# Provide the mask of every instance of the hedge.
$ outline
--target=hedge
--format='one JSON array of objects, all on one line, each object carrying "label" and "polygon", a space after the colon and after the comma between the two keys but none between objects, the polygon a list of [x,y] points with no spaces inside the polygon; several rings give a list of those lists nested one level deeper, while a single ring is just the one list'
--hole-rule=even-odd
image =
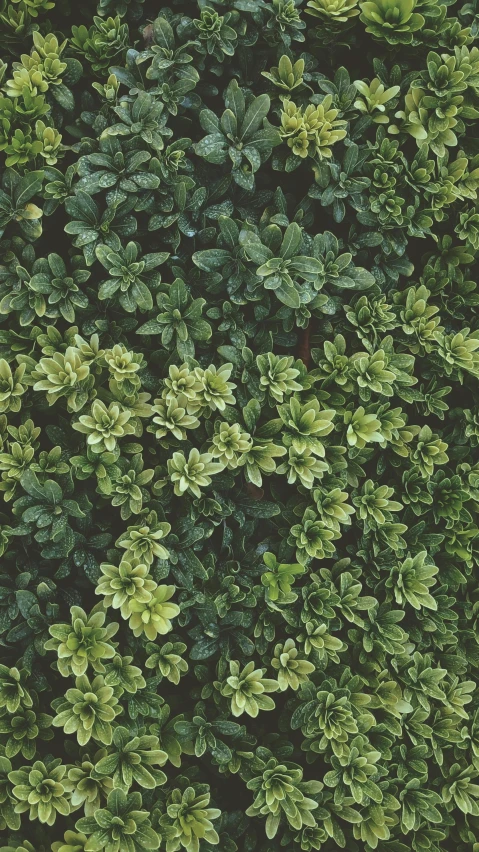
[{"label": "hedge", "polygon": [[337,852],[479,852],[479,292],[477,288],[479,251],[479,1],[428,0],[170,0],[170,6],[138,0],[0,0],[0,839],[0,852]]}]

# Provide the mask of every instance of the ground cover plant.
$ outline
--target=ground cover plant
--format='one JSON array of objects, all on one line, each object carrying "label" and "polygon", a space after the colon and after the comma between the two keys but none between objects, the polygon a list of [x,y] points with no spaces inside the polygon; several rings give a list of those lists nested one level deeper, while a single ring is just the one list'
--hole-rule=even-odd
[{"label": "ground cover plant", "polygon": [[169,5],[137,0],[0,0],[0,852],[313,852],[479,852],[479,523],[479,210],[479,2],[425,0],[170,0]]}]

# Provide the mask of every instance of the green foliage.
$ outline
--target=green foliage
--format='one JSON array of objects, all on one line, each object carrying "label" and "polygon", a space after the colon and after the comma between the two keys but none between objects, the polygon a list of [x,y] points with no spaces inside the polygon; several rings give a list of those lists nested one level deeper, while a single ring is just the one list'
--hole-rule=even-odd
[{"label": "green foliage", "polygon": [[479,252],[479,4],[459,0],[173,0],[167,5],[137,0],[1,0],[0,9],[0,819],[1,852],[426,852],[479,852],[479,592],[479,298],[477,287]]}]

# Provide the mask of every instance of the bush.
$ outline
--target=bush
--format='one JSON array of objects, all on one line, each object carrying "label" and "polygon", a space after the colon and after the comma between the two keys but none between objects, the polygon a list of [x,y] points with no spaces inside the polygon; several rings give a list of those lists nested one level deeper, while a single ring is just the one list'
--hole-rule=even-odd
[{"label": "bush", "polygon": [[170,0],[170,6],[139,0],[3,0],[0,9],[1,59],[0,322],[0,828],[1,852],[313,852],[440,852],[479,851],[479,591],[479,293],[477,289],[479,154],[479,4],[438,0]]}]

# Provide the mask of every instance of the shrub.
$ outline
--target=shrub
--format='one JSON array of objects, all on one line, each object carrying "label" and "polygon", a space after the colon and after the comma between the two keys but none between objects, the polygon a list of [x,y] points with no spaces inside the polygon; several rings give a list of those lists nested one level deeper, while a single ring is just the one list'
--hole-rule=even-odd
[{"label": "shrub", "polygon": [[476,852],[479,848],[479,592],[479,295],[477,289],[479,250],[479,3],[460,0],[169,0],[169,5],[140,0],[2,0],[0,9],[0,763],[0,852],[337,852]]}]

